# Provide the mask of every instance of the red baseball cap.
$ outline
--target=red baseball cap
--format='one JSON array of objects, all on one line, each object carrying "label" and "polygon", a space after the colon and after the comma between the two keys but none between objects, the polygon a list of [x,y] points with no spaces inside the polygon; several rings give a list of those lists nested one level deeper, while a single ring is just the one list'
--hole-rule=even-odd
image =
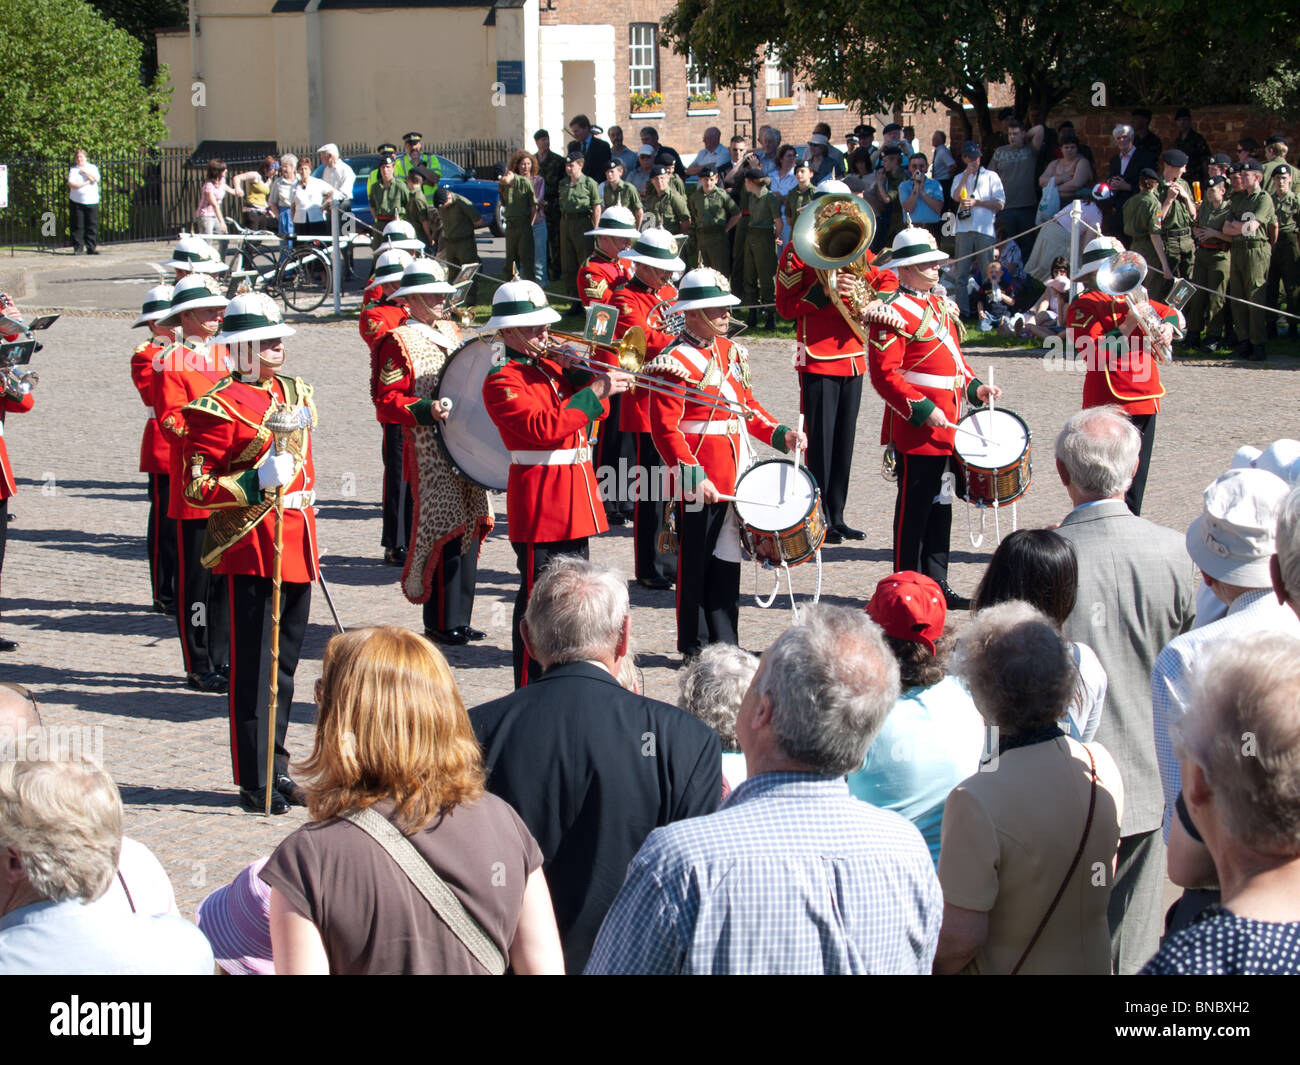
[{"label": "red baseball cap", "polygon": [[879,582],[865,609],[869,616],[890,636],[898,639],[921,643],[933,655],[935,651],[935,643],[943,633],[947,610],[945,597],[937,582],[929,577],[914,571],[903,571],[888,576]]}]

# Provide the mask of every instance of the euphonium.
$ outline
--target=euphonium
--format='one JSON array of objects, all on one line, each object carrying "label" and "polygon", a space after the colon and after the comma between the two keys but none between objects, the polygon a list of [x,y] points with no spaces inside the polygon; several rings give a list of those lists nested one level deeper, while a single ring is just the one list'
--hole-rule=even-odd
[{"label": "euphonium", "polygon": [[[795,224],[792,239],[797,254],[806,263],[815,268],[828,296],[858,337],[865,342],[867,333],[861,317],[868,304],[876,299],[876,292],[866,281],[867,266],[866,254],[876,231],[876,220],[871,207],[857,195],[838,193],[822,196],[813,200],[801,212]],[[853,293],[846,299],[838,291],[836,273],[842,269],[854,277]]]},{"label": "euphonium", "polygon": [[[1097,270],[1095,282],[1099,290],[1115,298],[1123,298],[1137,317],[1140,326],[1149,339],[1159,360],[1168,364],[1172,359],[1171,345],[1165,344],[1160,338],[1160,329],[1163,323],[1147,299],[1140,299],[1135,294],[1142,286],[1148,270],[1147,262],[1138,252],[1126,251],[1105,263]],[[1175,326],[1173,335],[1180,337],[1182,332]]]}]

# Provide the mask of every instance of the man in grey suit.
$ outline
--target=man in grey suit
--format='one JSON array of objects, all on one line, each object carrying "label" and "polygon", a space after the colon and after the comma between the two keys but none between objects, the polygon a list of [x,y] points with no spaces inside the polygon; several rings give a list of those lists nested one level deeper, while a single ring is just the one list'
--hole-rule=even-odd
[{"label": "man in grey suit", "polygon": [[1163,797],[1155,747],[1150,681],[1154,661],[1163,647],[1192,626],[1198,576],[1185,548],[1184,535],[1133,515],[1123,501],[1138,462],[1142,437],[1117,406],[1086,408],[1070,418],[1056,440],[1056,468],[1074,506],[1057,531],[1075,546],[1079,574],[1076,604],[1063,629],[1068,639],[1087,644],[1095,651],[1110,678],[1097,740],[1114,756],[1125,784],[1125,808],[1109,911],[1114,969],[1121,975],[1135,974],[1159,948],[1166,849],[1162,839]]}]

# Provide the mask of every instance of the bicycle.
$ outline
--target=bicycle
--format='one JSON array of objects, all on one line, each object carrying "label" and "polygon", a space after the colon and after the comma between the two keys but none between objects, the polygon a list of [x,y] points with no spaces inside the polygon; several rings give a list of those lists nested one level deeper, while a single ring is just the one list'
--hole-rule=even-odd
[{"label": "bicycle", "polygon": [[280,238],[269,231],[250,230],[228,216],[225,221],[232,236],[226,243],[225,259],[229,268],[230,283],[227,298],[248,291],[261,291],[278,298],[276,279],[280,264]]}]

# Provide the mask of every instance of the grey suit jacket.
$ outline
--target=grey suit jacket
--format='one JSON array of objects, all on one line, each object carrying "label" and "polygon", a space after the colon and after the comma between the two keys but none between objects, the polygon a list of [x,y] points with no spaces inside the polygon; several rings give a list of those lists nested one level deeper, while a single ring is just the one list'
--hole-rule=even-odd
[{"label": "grey suit jacket", "polygon": [[1132,515],[1123,500],[1108,500],[1071,511],[1057,531],[1076,548],[1080,581],[1075,606],[1065,625],[1066,637],[1090,645],[1107,671],[1109,682],[1101,722],[1095,738],[1113,755],[1124,780],[1125,800],[1121,833],[1127,837],[1161,828],[1164,802],[1154,743],[1150,680],[1155,658],[1168,642],[1193,626],[1198,574],[1185,549],[1184,535]]}]

